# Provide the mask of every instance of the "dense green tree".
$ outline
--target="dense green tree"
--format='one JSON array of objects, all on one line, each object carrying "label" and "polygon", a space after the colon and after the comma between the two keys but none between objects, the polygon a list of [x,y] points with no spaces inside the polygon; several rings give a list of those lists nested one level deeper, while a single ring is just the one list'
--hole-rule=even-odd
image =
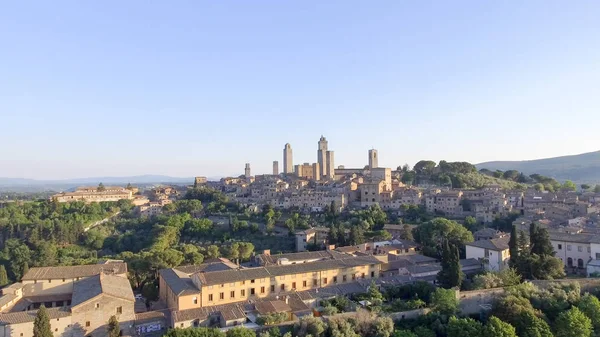
[{"label": "dense green tree", "polygon": [[582,296],[577,306],[591,321],[595,331],[600,331],[600,301],[597,297],[587,293],[583,296]]},{"label": "dense green tree", "polygon": [[33,337],[54,337],[51,329],[49,316],[47,310],[44,305],[41,305],[37,312],[34,320],[33,333]]},{"label": "dense green tree", "polygon": [[325,323],[320,319],[315,317],[309,316],[303,316],[299,321],[294,324],[293,330],[293,336],[298,337],[305,337],[309,336],[316,337],[321,337],[325,334],[326,327]]},{"label": "dense green tree", "polygon": [[232,329],[231,329],[226,332],[226,337],[256,337],[256,333],[252,330],[247,328],[241,327],[237,327]]},{"label": "dense green tree", "polygon": [[508,268],[498,272],[486,272],[482,274],[475,275],[472,280],[474,289],[485,289],[518,285],[521,281],[521,277],[514,268]]},{"label": "dense green tree", "polygon": [[564,268],[562,260],[554,256],[554,250],[551,244],[547,230],[538,226],[536,223],[532,223],[530,227],[529,244],[523,232],[521,232],[517,241],[518,257],[515,262],[510,262],[525,279],[556,279],[564,276]]},{"label": "dense green tree", "polygon": [[478,224],[476,218],[471,216],[467,216],[464,221],[464,226],[470,231],[474,231],[478,230]]},{"label": "dense green tree", "polygon": [[512,225],[511,233],[509,241],[509,251],[510,257],[509,264],[512,268],[516,268],[518,264],[519,252],[518,244],[517,241],[518,241],[517,230],[516,225]]},{"label": "dense green tree", "polygon": [[399,238],[403,240],[415,241],[412,233],[412,229],[410,225],[404,223],[402,231],[400,234]]},{"label": "dense green tree", "polygon": [[159,297],[159,292],[158,285],[154,283],[150,282],[143,284],[142,290],[142,294],[147,300],[152,301],[157,301]]},{"label": "dense green tree", "polygon": [[519,315],[515,328],[519,337],[553,337],[552,331],[547,323],[541,318],[536,316],[533,312],[529,311],[522,311]]},{"label": "dense green tree", "polygon": [[600,193],[600,184],[597,184],[594,189],[595,194],[596,193]]},{"label": "dense green tree", "polygon": [[470,318],[457,318],[453,315],[449,320],[446,332],[447,332],[447,337],[482,337],[482,330],[483,328],[481,323]]},{"label": "dense green tree", "polygon": [[414,330],[414,331],[417,336],[418,337],[436,337],[436,333],[431,329],[427,327],[421,326],[417,326]]},{"label": "dense green tree", "polygon": [[587,191],[591,189],[591,185],[587,184],[581,184],[581,188],[583,191]]},{"label": "dense green tree", "polygon": [[509,171],[505,171],[503,175],[503,178],[507,180],[511,180],[516,181],[520,174],[521,173],[515,170],[507,170]]},{"label": "dense green tree", "polygon": [[119,337],[120,335],[120,328],[119,323],[115,315],[111,316],[108,322],[107,329],[108,337]]},{"label": "dense green tree", "polygon": [[534,309],[530,301],[526,298],[510,294],[509,295],[500,297],[497,301],[494,302],[492,309],[492,315],[497,317],[503,321],[508,322],[515,326],[519,318],[519,314],[527,311],[535,314]]},{"label": "dense green tree", "polygon": [[536,191],[541,192],[545,191],[545,189],[544,185],[540,183],[535,183],[537,184],[533,184],[535,185],[533,186]]},{"label": "dense green tree", "polygon": [[373,282],[372,280],[367,293],[369,301],[371,301],[373,305],[380,305],[383,301],[384,297],[382,293],[379,290],[377,286],[374,281]]},{"label": "dense green tree", "polygon": [[179,329],[181,328],[172,329],[168,330],[164,337],[226,337],[225,333],[219,330],[220,329],[201,327],[189,327],[191,328]]},{"label": "dense green tree", "polygon": [[428,175],[432,174],[436,166],[436,163],[432,161],[426,160],[422,160],[418,162],[413,166],[413,170],[417,173],[416,174]]},{"label": "dense green tree", "polygon": [[440,313],[450,315],[454,314],[457,310],[458,306],[458,300],[456,297],[456,293],[453,289],[449,289],[437,288],[431,297],[431,302],[433,310]]},{"label": "dense green tree", "polygon": [[517,337],[515,328],[511,324],[504,322],[498,318],[494,316],[492,316],[483,328],[482,337]]},{"label": "dense green tree", "polygon": [[446,174],[440,174],[438,178],[440,186],[446,186],[451,185],[452,181],[450,177]]},{"label": "dense green tree", "polygon": [[6,269],[4,265],[0,265],[0,287],[2,287],[8,284],[9,282],[7,273]]},{"label": "dense green tree", "polygon": [[286,312],[275,312],[273,313],[269,313],[258,317],[256,323],[262,326],[263,325],[270,325],[282,323],[290,319]]},{"label": "dense green tree", "polygon": [[415,171],[406,171],[408,172],[403,172],[403,173],[400,179],[402,183],[407,185],[411,185],[414,183],[415,183],[416,178],[416,174]]},{"label": "dense green tree", "polygon": [[328,335],[332,337],[360,337],[355,328],[348,319],[343,318],[339,317],[334,317],[328,320]]},{"label": "dense green tree", "polygon": [[561,189],[569,191],[575,191],[577,190],[577,186],[571,180],[567,180],[562,184]]},{"label": "dense green tree", "polygon": [[464,247],[465,243],[472,242],[473,240],[473,234],[465,228],[465,227],[454,221],[442,218],[436,218],[415,228],[413,234],[415,237],[416,241],[422,245],[424,254],[430,256],[440,258],[442,251],[442,243],[444,239],[448,240],[448,243],[456,247]]},{"label": "dense green tree", "polygon": [[409,330],[396,330],[392,335],[392,337],[419,337],[414,333]]},{"label": "dense green tree", "polygon": [[219,247],[215,245],[211,245],[207,247],[206,252],[206,256],[209,258],[216,258],[220,257],[220,254]]},{"label": "dense green tree", "polygon": [[574,307],[569,310],[562,312],[558,317],[555,323],[555,337],[590,337],[593,331],[592,321],[581,311],[576,307]]},{"label": "dense green tree", "polygon": [[372,321],[369,333],[365,333],[362,335],[366,335],[370,337],[390,337],[394,330],[394,324],[393,320],[389,317],[377,317]]},{"label": "dense green tree", "polygon": [[530,252],[533,254],[554,256],[554,250],[550,241],[549,235],[546,229],[541,227],[534,222],[530,223]]},{"label": "dense green tree", "polygon": [[197,237],[202,235],[206,235],[212,231],[214,227],[213,223],[211,220],[204,218],[194,219],[190,219],[185,223],[184,230],[187,235],[193,236]]},{"label": "dense green tree", "polygon": [[353,226],[350,231],[348,242],[349,245],[358,245],[363,243],[367,240],[365,240],[364,231],[361,227],[357,226]]},{"label": "dense green tree", "polygon": [[437,281],[439,285],[445,288],[449,288],[460,287],[463,278],[463,274],[461,268],[458,248],[450,245],[448,241],[444,239],[442,246],[442,253],[441,262],[442,270],[438,273],[437,277]]},{"label": "dense green tree", "polygon": [[100,182],[97,188],[98,193],[99,192],[103,192],[107,190],[106,189],[103,183],[101,182]]}]

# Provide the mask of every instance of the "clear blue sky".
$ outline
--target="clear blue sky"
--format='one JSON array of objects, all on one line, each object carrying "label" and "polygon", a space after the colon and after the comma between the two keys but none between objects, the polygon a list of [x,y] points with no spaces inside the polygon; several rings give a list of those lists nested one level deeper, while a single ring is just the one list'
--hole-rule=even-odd
[{"label": "clear blue sky", "polygon": [[326,135],[337,165],[362,166],[367,163],[367,150],[373,146],[380,151],[380,166],[394,167],[423,159],[479,162],[491,160],[521,160],[600,150],[600,1],[346,1],[58,1],[4,2],[0,7],[0,176],[44,179],[151,174],[220,176],[243,173],[244,163],[250,161],[254,173],[269,173],[273,159],[281,162],[284,143],[292,143],[295,162],[315,162],[319,135]]}]

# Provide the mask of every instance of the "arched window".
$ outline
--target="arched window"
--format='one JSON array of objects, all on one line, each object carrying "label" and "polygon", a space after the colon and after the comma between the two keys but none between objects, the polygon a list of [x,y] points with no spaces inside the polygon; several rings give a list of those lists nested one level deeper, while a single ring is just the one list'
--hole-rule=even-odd
[{"label": "arched window", "polygon": [[567,260],[567,265],[568,267],[572,267],[573,265],[573,260],[570,256]]},{"label": "arched window", "polygon": [[577,264],[578,264],[578,268],[584,268],[584,263],[583,259],[578,259]]}]

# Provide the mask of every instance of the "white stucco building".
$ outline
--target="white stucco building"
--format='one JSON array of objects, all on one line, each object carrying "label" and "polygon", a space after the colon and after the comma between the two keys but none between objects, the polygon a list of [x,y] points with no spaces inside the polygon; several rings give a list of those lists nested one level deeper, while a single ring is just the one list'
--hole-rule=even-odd
[{"label": "white stucco building", "polygon": [[489,271],[500,271],[508,267],[508,262],[510,258],[509,247],[508,243],[510,238],[509,236],[487,240],[481,240],[469,243],[466,244],[466,259],[477,259],[484,262],[485,269]]}]

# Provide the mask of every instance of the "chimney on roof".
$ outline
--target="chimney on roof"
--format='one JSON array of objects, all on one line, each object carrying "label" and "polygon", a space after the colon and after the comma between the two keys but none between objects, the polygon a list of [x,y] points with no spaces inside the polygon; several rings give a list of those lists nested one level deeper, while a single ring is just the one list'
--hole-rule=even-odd
[{"label": "chimney on roof", "polygon": [[270,249],[265,249],[263,252],[264,255],[269,256],[271,255]]},{"label": "chimney on roof", "polygon": [[285,296],[285,303],[288,304],[289,304],[289,296]]}]

